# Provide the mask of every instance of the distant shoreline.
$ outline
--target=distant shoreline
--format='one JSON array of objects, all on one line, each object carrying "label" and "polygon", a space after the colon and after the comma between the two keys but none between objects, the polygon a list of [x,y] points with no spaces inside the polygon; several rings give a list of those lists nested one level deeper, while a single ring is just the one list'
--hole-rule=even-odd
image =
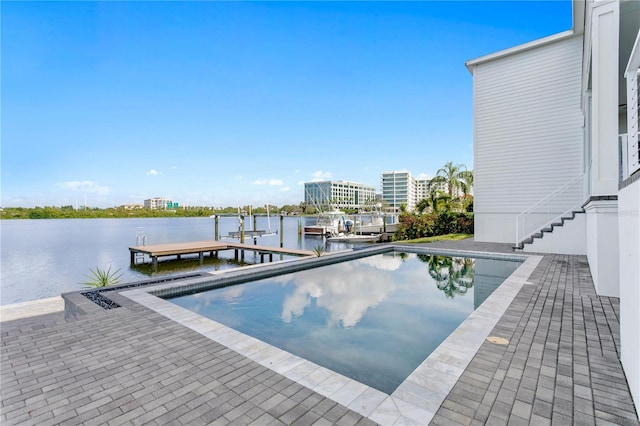
[{"label": "distant shoreline", "polygon": [[[238,208],[227,208],[219,210],[203,207],[196,207],[180,208],[172,210],[128,209],[122,207],[101,209],[97,208],[77,209],[70,207],[41,207],[29,208],[13,207],[0,209],[0,220],[39,219],[73,219],[114,218],[118,219],[131,218],[157,218],[180,217],[210,217],[215,215],[223,217],[238,216]],[[285,216],[310,216],[308,214],[297,211],[282,209],[276,209],[277,213],[267,213],[266,208],[253,209],[252,216],[280,216],[283,211]]]}]

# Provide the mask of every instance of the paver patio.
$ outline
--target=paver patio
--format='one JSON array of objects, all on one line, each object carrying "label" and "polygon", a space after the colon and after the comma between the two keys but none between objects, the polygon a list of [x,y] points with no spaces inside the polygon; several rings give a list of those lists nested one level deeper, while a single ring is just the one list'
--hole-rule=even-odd
[{"label": "paver patio", "polygon": [[[64,319],[61,313],[1,322],[0,422],[4,425],[93,424],[236,424],[357,425],[376,424],[369,419],[155,312],[134,303],[75,319]],[[485,341],[432,420],[432,424],[638,424],[638,419],[618,356],[619,345],[618,299],[596,296],[585,256],[546,255],[490,334],[508,340],[506,346]],[[459,242],[440,242],[433,246],[478,251],[511,252],[507,244],[484,244],[466,240]]]}]

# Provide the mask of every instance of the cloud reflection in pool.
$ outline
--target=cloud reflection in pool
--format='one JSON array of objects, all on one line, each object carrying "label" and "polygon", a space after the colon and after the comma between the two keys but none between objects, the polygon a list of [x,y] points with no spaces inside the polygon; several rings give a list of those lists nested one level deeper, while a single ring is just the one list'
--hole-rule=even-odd
[{"label": "cloud reflection in pool", "polygon": [[[474,260],[454,261],[429,256],[392,252],[315,268],[173,299],[172,302],[247,334],[390,394],[474,309]],[[519,263],[511,262],[515,270]]]}]

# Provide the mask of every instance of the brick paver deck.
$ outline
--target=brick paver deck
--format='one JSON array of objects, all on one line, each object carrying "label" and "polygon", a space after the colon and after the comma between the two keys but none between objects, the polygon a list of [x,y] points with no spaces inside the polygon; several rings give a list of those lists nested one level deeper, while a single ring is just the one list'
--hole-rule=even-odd
[{"label": "brick paver deck", "polygon": [[[357,425],[375,424],[368,419],[258,364],[199,334],[139,305],[131,304],[120,308],[69,320],[53,315],[3,322],[1,326],[0,423],[4,425],[103,424],[234,424]],[[432,424],[639,424],[619,359],[618,299],[596,296],[584,256],[547,255],[543,259],[491,334],[509,340],[507,346],[486,342],[480,349],[433,419]],[[509,246],[464,242],[442,243],[442,247],[482,251],[510,251]]]},{"label": "brick paver deck", "polygon": [[525,285],[491,334],[508,339],[509,345],[501,345],[485,342],[433,419],[433,424],[577,424],[584,425],[595,424],[638,425],[638,419],[620,361],[619,320],[619,299],[596,296],[586,256],[546,255],[530,278],[531,285]]},{"label": "brick paver deck", "polygon": [[0,423],[4,425],[23,424],[160,424],[321,424],[364,425],[374,423],[307,389],[158,314],[143,308],[120,308],[77,320],[60,320],[44,324],[33,321],[17,321],[2,324],[1,392],[2,404]]}]

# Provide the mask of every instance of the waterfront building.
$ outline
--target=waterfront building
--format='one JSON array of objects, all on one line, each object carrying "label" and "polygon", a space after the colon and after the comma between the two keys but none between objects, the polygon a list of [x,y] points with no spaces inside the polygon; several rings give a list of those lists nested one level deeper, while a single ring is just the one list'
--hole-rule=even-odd
[{"label": "waterfront building", "polygon": [[423,199],[428,198],[431,188],[431,178],[415,178],[416,186],[416,199],[419,201]]},{"label": "waterfront building", "polygon": [[304,184],[305,189],[304,204],[324,209],[338,208],[339,209],[360,209],[368,206],[375,202],[376,198],[376,188],[365,184],[338,180],[340,181],[330,181],[308,182]]},{"label": "waterfront building", "polygon": [[[443,193],[448,193],[448,185],[445,181],[435,180],[432,178],[416,178],[416,198],[418,202],[423,199],[428,198],[432,190],[437,190]],[[457,187],[454,194],[457,197],[463,195],[461,191]]]},{"label": "waterfront building", "polygon": [[144,200],[144,207],[151,210],[160,209],[164,209],[171,208],[174,204],[172,200],[167,198],[159,197]]},{"label": "waterfront building", "polygon": [[[447,183],[443,181],[438,180],[430,179],[428,183],[428,190],[429,192],[433,190],[434,189],[440,191],[444,193],[448,193],[448,189],[449,187]],[[463,195],[459,188],[455,188],[454,195],[455,196],[457,197]]]},{"label": "waterfront building", "polygon": [[640,2],[624,0],[573,0],[573,24],[570,30],[468,61],[466,65],[473,76],[475,201],[475,240],[485,242],[511,242],[518,251],[586,255],[597,294],[620,299],[620,357],[636,407],[640,406],[640,275],[640,176],[638,133],[640,122],[638,117],[640,82]]},{"label": "waterfront building", "polygon": [[132,210],[141,209],[145,206],[143,204],[135,203],[133,204],[125,204],[120,207],[124,208],[126,210]]},{"label": "waterfront building", "polygon": [[409,171],[404,170],[398,171],[383,172],[381,176],[382,198],[383,202],[388,206],[396,213],[400,211],[402,205],[406,206],[406,211],[410,212],[414,211],[417,201],[417,187],[416,180]]}]

